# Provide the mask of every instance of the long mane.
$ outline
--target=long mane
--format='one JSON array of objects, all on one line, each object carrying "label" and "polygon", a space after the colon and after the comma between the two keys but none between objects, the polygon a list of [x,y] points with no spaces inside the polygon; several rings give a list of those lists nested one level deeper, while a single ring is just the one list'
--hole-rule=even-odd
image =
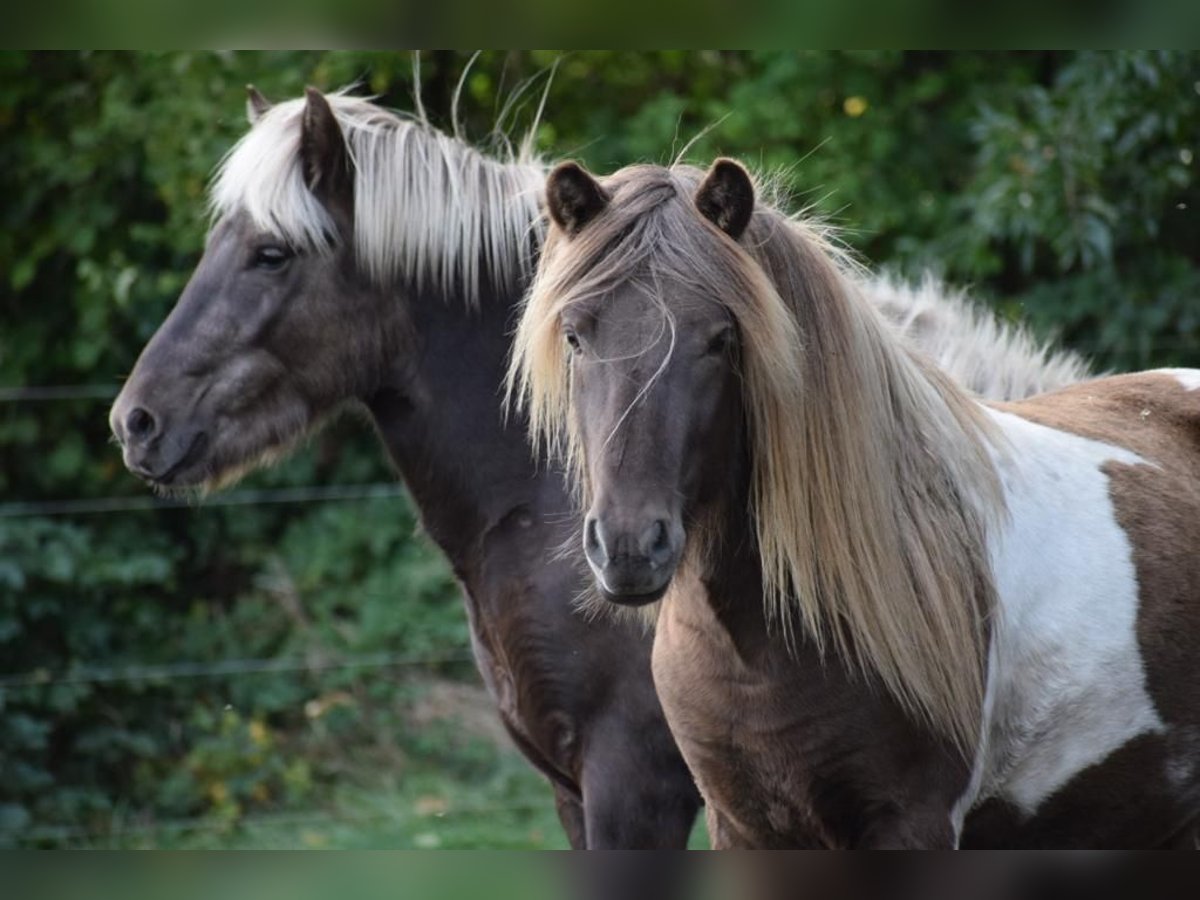
[{"label": "long mane", "polygon": [[572,303],[606,294],[623,283],[687,285],[723,303],[738,323],[744,404],[753,467],[751,504],[764,578],[766,615],[791,643],[797,620],[806,639],[880,683],[910,711],[969,752],[978,738],[985,678],[987,620],[996,603],[985,541],[987,530],[1005,509],[990,449],[998,439],[977,404],[933,367],[908,352],[861,293],[862,278],[823,230],[761,203],[740,243],[731,240],[700,215],[691,201],[704,173],[692,167],[638,166],[622,170],[604,182],[612,202],[573,239],[552,228],[515,342],[510,384],[542,441],[571,460],[578,480],[583,478],[578,441],[570,416],[569,369],[559,330],[559,315]]},{"label": "long mane", "polygon": [[[525,140],[514,149],[505,141],[498,157],[492,157],[417,118],[386,110],[368,100],[340,92],[327,95],[347,142],[355,171],[355,250],[359,262],[377,283],[391,283],[402,275],[418,288],[430,287],[445,294],[461,290],[469,303],[477,302],[485,277],[499,288],[516,289],[530,276],[542,235],[538,204],[546,171]],[[210,193],[210,205],[216,218],[243,208],[258,227],[275,232],[298,248],[327,251],[336,232],[328,212],[305,185],[299,151],[304,98],[279,103],[267,110],[219,164]]]}]

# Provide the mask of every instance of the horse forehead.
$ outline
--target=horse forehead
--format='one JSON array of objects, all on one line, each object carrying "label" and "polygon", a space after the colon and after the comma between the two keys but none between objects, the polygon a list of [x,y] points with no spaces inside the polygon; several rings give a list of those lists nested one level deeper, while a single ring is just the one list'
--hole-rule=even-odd
[{"label": "horse forehead", "polygon": [[238,208],[222,214],[214,221],[206,237],[205,248],[206,252],[220,248],[230,244],[248,242],[257,231],[252,222],[249,215],[242,209]]},{"label": "horse forehead", "polygon": [[646,331],[664,318],[662,304],[656,302],[653,296],[635,285],[622,285],[602,295],[573,303],[565,318],[583,323],[589,323],[595,328],[598,335],[620,341],[630,340]]},{"label": "horse forehead", "polygon": [[669,321],[677,331],[701,326],[728,318],[728,312],[722,304],[715,301],[714,295],[695,285],[678,283],[663,278],[649,283],[639,281],[626,284],[612,291],[598,302],[590,312],[597,320],[636,325],[639,323]]}]

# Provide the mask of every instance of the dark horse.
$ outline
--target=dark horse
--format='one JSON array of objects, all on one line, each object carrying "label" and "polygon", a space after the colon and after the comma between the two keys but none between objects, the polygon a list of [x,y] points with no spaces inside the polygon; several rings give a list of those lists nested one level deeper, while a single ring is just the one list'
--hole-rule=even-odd
[{"label": "dark horse", "polygon": [[220,483],[309,432],[322,417],[349,400],[365,405],[420,510],[424,528],[446,555],[463,587],[478,666],[514,742],[553,785],[560,818],[573,847],[684,847],[699,807],[699,796],[666,728],[649,674],[649,639],[635,627],[591,624],[571,605],[587,584],[576,565],[549,552],[567,541],[572,508],[560,476],[534,465],[521,422],[504,423],[498,401],[509,347],[508,331],[538,240],[540,166],[492,161],[420,123],[397,118],[362,100],[309,92],[307,98],[253,110],[257,123],[224,163],[213,192],[218,217],[200,263],[174,310],[147,346],[113,408],[111,421],[131,471],[156,485],[172,488]]},{"label": "dark horse", "polygon": [[862,294],[852,266],[819,228],[756,202],[753,181],[737,163],[722,159],[711,168],[636,166],[598,182],[575,164],[560,165],[547,182],[547,206],[553,223],[515,342],[513,376],[535,429],[565,451],[588,504],[582,543],[602,595],[613,603],[658,610],[652,669],[668,721],[707,801],[711,836],[719,847],[1193,846],[1200,803],[1200,673],[1194,654],[1200,618],[1200,371],[1168,370],[1094,380],[1016,403],[982,403],[896,339]]},{"label": "dark horse", "polygon": [[[252,128],[224,162],[212,190],[216,219],[202,260],[174,310],[144,351],[112,411],[111,423],[132,472],[160,487],[216,486],[286,449],[338,406],[356,402],[368,410],[420,510],[425,529],[449,559],[464,591],[478,666],[514,742],[554,786],[560,817],[574,847],[683,847],[700,799],[662,717],[649,670],[650,641],[638,625],[589,621],[572,607],[590,583],[580,568],[554,552],[573,535],[573,506],[561,474],[534,464],[521,420],[503,421],[499,401],[513,320],[541,239],[540,199],[545,167],[528,157],[496,161],[418,121],[397,116],[358,98],[309,92],[307,98],[275,105],[251,95]],[[1085,374],[1072,360],[1049,359],[1016,332],[1003,332],[956,301],[879,283],[880,304],[935,352],[962,355],[962,368],[979,390],[1018,395]]]}]

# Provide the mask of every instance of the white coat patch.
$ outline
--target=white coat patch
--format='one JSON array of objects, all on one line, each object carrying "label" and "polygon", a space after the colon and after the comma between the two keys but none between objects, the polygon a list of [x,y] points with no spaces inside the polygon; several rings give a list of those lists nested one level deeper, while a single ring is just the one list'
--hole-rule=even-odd
[{"label": "white coat patch", "polygon": [[1179,368],[1166,368],[1151,371],[1145,374],[1159,374],[1171,376],[1177,379],[1182,386],[1188,391],[1200,389],[1200,370]]},{"label": "white coat patch", "polygon": [[956,826],[969,808],[993,796],[1008,801],[1028,815],[1081,771],[1101,760],[1139,734],[1165,730],[1145,686],[1145,675],[1136,636],[1138,591],[1130,541],[1116,520],[1103,463],[1147,464],[1141,457],[1124,449],[1039,425],[1012,414],[989,410],[1011,443],[1009,452],[996,455],[1010,517],[989,542],[999,598],[990,651],[984,730],[970,789],[955,809]]}]

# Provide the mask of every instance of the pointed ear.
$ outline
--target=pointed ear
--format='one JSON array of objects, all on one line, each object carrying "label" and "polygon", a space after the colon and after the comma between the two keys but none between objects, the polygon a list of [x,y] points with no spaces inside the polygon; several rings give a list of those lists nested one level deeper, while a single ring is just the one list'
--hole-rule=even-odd
[{"label": "pointed ear", "polygon": [[246,84],[247,93],[246,108],[246,113],[249,124],[254,125],[272,106],[265,96],[252,84]]},{"label": "pointed ear", "polygon": [[562,162],[549,174],[546,186],[546,197],[549,216],[568,235],[574,236],[608,206],[610,198],[596,179],[581,166],[573,162]]},{"label": "pointed ear", "polygon": [[302,116],[300,154],[305,181],[310,190],[331,210],[350,211],[353,207],[353,179],[352,164],[343,133],[331,106],[325,96],[310,86],[306,91],[306,102]]},{"label": "pointed ear", "polygon": [[735,240],[739,239],[751,220],[755,204],[755,194],[752,180],[743,166],[732,159],[720,158],[713,163],[697,191],[694,202],[702,215]]}]

